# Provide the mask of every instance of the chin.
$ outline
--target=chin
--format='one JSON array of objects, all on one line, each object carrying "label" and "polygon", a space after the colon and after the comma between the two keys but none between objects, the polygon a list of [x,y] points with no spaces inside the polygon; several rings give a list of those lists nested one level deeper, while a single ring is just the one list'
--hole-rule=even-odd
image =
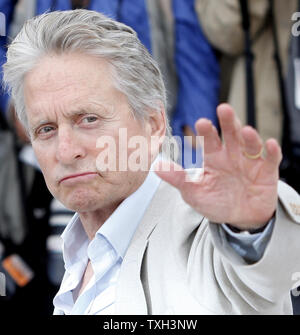
[{"label": "chin", "polygon": [[94,211],[99,208],[102,201],[99,198],[99,194],[94,194],[94,193],[87,190],[77,190],[74,192],[71,193],[73,194],[67,194],[69,195],[65,198],[60,200],[67,208],[73,211],[78,212],[83,212]]}]

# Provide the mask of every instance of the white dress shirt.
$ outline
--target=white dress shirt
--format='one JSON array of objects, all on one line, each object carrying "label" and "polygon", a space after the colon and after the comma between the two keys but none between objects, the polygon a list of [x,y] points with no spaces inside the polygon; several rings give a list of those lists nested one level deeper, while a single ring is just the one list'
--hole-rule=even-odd
[{"label": "white dress shirt", "polygon": [[[62,234],[63,246],[63,254],[66,271],[60,288],[54,299],[54,314],[79,315],[113,315],[115,311],[114,307],[115,301],[115,289],[121,264],[134,233],[139,224],[161,181],[162,180],[151,170],[140,188],[123,201],[96,233],[94,239],[90,241],[84,230],[78,214],[76,213]],[[243,257],[257,261],[262,255],[272,231],[273,224],[272,219],[263,232],[249,236],[233,233],[223,224],[224,230],[229,244]],[[94,274],[81,294],[77,296],[88,261],[90,260]],[[253,258],[253,248],[257,251]]]}]

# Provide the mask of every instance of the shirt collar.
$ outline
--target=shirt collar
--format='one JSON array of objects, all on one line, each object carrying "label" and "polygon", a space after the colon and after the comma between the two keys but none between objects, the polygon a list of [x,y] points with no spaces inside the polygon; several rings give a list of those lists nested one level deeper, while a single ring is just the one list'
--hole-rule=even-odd
[{"label": "shirt collar", "polygon": [[[152,164],[149,172],[143,183],[138,189],[122,202],[112,214],[99,229],[96,233],[95,238],[99,235],[103,235],[110,243],[119,256],[124,258],[127,249],[136,229],[138,226],[159,185],[161,180],[152,169],[161,158],[160,154]],[[86,250],[90,241],[87,236],[81,223],[78,213],[75,214],[69,223],[61,236],[63,241],[63,252],[66,270],[67,269],[76,262],[86,262]]]},{"label": "shirt collar", "polygon": [[108,239],[120,257],[124,258],[127,249],[136,229],[140,222],[152,198],[158,187],[161,180],[153,170],[153,167],[156,162],[155,160],[143,184],[133,193],[121,203],[118,207],[100,228],[96,234],[102,234]]}]

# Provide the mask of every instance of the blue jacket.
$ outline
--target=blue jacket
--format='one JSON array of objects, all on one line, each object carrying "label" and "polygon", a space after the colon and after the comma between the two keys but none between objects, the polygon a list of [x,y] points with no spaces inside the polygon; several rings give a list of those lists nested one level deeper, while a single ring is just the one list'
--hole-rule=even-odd
[{"label": "blue jacket", "polygon": [[208,118],[217,126],[216,106],[217,108],[219,93],[219,65],[214,51],[204,35],[198,21],[194,8],[194,4],[195,0],[173,0],[173,11],[175,23],[175,62],[178,79],[178,84],[177,103],[172,122],[173,134],[180,136],[182,135],[182,126],[187,125],[194,129],[194,122],[201,117]]}]

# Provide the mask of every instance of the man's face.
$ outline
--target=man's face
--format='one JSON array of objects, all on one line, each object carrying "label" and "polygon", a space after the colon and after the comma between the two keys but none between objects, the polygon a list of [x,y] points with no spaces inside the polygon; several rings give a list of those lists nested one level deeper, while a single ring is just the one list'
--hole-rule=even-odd
[{"label": "man's face", "polygon": [[104,172],[97,170],[96,159],[102,149],[96,148],[97,139],[102,136],[112,136],[118,145],[119,128],[126,128],[128,140],[131,136],[142,135],[149,139],[151,135],[151,126],[149,122],[144,126],[134,118],[130,109],[125,95],[114,88],[108,63],[91,56],[78,54],[48,56],[42,59],[38,65],[25,77],[25,103],[32,141],[32,145],[44,176],[47,185],[51,193],[67,207],[78,212],[94,211],[102,208],[115,207],[124,199],[138,188],[146,176],[147,172],[119,171],[108,171]]}]

